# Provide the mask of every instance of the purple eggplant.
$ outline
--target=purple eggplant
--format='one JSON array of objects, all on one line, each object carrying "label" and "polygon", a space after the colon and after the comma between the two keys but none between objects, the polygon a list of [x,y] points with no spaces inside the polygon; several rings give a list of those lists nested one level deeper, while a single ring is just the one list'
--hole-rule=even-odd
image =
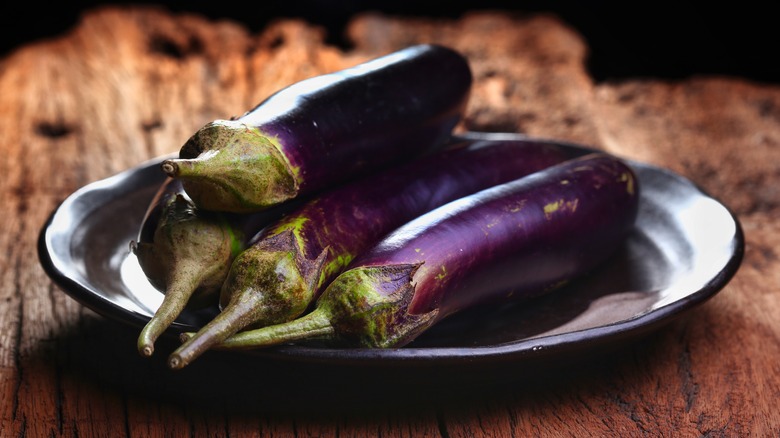
[{"label": "purple eggplant", "polygon": [[197,208],[185,193],[180,181],[168,178],[161,186],[147,209],[137,240],[130,243],[131,250],[137,258],[140,266],[153,286],[164,292],[163,302],[143,329],[138,340],[138,350],[144,357],[153,354],[155,341],[163,333],[185,308],[201,308],[218,304],[220,289],[234,257],[247,246],[249,238],[261,230],[264,225],[280,217],[287,205],[252,214],[235,214],[205,211]]},{"label": "purple eggplant", "polygon": [[[595,153],[554,166],[513,182],[494,187],[445,205],[402,226],[359,257],[321,295],[314,310],[293,321],[238,333],[214,348],[223,349],[248,349],[313,338],[340,345],[374,348],[403,347],[440,320],[460,310],[481,304],[520,300],[551,291],[593,269],[612,255],[633,227],[638,209],[639,187],[635,174],[624,162],[610,155]],[[183,340],[192,336],[188,333],[182,333]]]},{"label": "purple eggplant", "polygon": [[472,75],[467,60],[455,50],[435,45],[416,45],[341,71],[304,80],[281,90],[238,118],[214,121],[201,128],[182,146],[178,158],[164,161],[161,169],[170,176],[182,180],[185,190],[197,206],[208,210],[243,212],[260,210],[303,194],[310,194],[433,151],[444,143],[462,117],[470,94]]},{"label": "purple eggplant", "polygon": [[334,278],[358,255],[395,228],[420,215],[453,200],[542,169],[572,158],[565,149],[551,144],[530,141],[464,140],[454,142],[441,151],[330,191],[313,199],[275,224],[266,228],[234,261],[222,289],[222,311],[195,335],[170,355],[169,362],[173,368],[182,368],[212,346],[241,330],[289,321],[304,313],[319,293]]}]

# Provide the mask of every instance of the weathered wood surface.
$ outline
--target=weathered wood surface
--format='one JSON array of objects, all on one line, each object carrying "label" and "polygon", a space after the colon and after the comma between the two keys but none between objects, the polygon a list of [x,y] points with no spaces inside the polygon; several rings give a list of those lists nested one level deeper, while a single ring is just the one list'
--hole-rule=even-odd
[{"label": "weathered wood surface", "polygon": [[[452,21],[370,15],[356,17],[347,29],[355,47],[348,51],[325,45],[322,30],[300,21],[280,21],[253,35],[236,22],[210,21],[197,15],[174,15],[156,8],[122,9],[107,7],[90,11],[70,34],[22,47],[0,60],[0,201],[0,249],[3,253],[0,279],[0,436],[388,436],[778,436],[780,432],[780,264],[776,249],[780,243],[780,226],[774,219],[780,209],[780,87],[727,77],[697,77],[675,82],[639,78],[618,83],[594,84],[585,67],[588,48],[575,31],[554,16],[476,12]],[[542,376],[485,391],[452,389],[446,398],[408,388],[408,402],[382,403],[382,376],[347,397],[312,385],[314,368],[247,363],[239,357],[203,357],[197,365],[176,373],[166,370],[162,359],[140,359],[135,350],[135,330],[107,321],[76,303],[51,282],[39,264],[35,243],[41,226],[60,201],[80,187],[160,155],[175,152],[191,133],[208,121],[242,113],[280,87],[312,75],[332,71],[417,42],[437,42],[457,48],[471,60],[477,81],[463,128],[485,131],[512,131],[581,142],[677,171],[719,198],[739,216],[748,242],[741,270],[720,294],[654,335],[561,374]],[[268,387],[242,385],[241,373],[267,374]]]}]

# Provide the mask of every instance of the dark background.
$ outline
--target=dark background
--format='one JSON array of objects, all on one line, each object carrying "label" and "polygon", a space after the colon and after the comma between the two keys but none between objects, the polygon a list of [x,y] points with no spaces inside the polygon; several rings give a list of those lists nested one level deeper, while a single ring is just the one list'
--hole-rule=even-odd
[{"label": "dark background", "polygon": [[697,75],[730,75],[767,83],[780,83],[780,65],[777,46],[780,42],[780,18],[770,10],[771,1],[762,6],[755,2],[703,2],[699,5],[681,2],[537,1],[419,1],[297,0],[236,2],[226,1],[198,2],[187,1],[149,2],[121,2],[77,1],[52,4],[24,0],[0,7],[0,56],[5,56],[18,46],[27,42],[59,35],[77,24],[80,14],[86,9],[104,4],[156,4],[165,6],[173,12],[185,11],[201,13],[215,19],[229,19],[243,23],[253,32],[259,31],[269,20],[281,17],[299,17],[328,28],[331,43],[345,45],[341,32],[342,26],[353,13],[370,10],[396,14],[455,18],[468,9],[500,9],[509,11],[548,12],[556,14],[583,35],[591,50],[588,66],[592,75],[597,81],[636,77],[679,79]]}]

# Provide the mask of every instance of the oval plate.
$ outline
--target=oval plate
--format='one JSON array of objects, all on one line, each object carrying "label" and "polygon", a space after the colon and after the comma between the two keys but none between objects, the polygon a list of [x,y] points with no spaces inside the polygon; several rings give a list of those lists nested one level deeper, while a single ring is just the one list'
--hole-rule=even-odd
[{"label": "oval plate", "polygon": [[[474,309],[446,318],[406,347],[394,349],[350,349],[303,345],[286,345],[251,351],[261,357],[306,362],[401,367],[438,365],[519,363],[541,359],[548,362],[570,354],[629,340],[650,332],[715,295],[734,276],[742,260],[745,240],[738,220],[725,206],[676,173],[638,162],[628,161],[638,174],[642,193],[637,226],[618,253],[597,271],[556,292],[527,302]],[[143,328],[162,300],[162,294],[149,284],[129,249],[129,242],[136,238],[145,210],[165,176],[159,168],[164,156],[78,190],[61,203],[41,230],[38,249],[41,262],[48,275],[72,298],[107,318]],[[185,311],[167,333],[196,330],[217,313],[217,307],[198,312]],[[579,145],[509,134],[470,133],[463,136],[482,139],[510,138],[549,142],[569,148],[574,156],[593,150]]]}]

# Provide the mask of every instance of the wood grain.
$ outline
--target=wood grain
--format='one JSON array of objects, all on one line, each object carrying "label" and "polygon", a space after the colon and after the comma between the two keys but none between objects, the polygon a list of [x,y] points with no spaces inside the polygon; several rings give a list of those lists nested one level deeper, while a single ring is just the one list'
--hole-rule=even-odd
[{"label": "wood grain", "polygon": [[[0,249],[4,254],[0,276],[0,436],[382,436],[386,437],[623,436],[777,436],[780,432],[780,317],[780,265],[776,248],[780,243],[778,174],[780,166],[780,87],[729,77],[695,77],[675,82],[641,78],[615,83],[594,83],[587,71],[588,48],[578,33],[555,16],[476,11],[457,19],[440,20],[370,14],[359,15],[348,25],[349,50],[326,45],[324,30],[297,20],[279,20],[255,35],[233,21],[211,21],[195,14],[172,14],[160,7],[103,7],[89,11],[68,34],[24,46],[0,60],[0,200]],[[238,355],[204,356],[196,366],[174,373],[166,369],[162,358],[146,360],[135,353],[135,330],[107,321],[74,302],[53,284],[38,263],[36,244],[39,230],[58,203],[80,187],[160,155],[175,152],[191,133],[210,120],[241,114],[279,88],[306,77],[336,70],[421,41],[453,46],[470,58],[476,81],[466,120],[457,129],[522,132],[537,136],[583,142],[623,156],[667,167],[689,178],[720,199],[738,215],[746,234],[747,248],[741,269],[721,293],[683,318],[647,338],[558,372],[484,388],[388,388],[380,376],[353,376],[361,391],[340,394],[338,382],[319,382],[311,367],[269,363],[249,364]]]}]

